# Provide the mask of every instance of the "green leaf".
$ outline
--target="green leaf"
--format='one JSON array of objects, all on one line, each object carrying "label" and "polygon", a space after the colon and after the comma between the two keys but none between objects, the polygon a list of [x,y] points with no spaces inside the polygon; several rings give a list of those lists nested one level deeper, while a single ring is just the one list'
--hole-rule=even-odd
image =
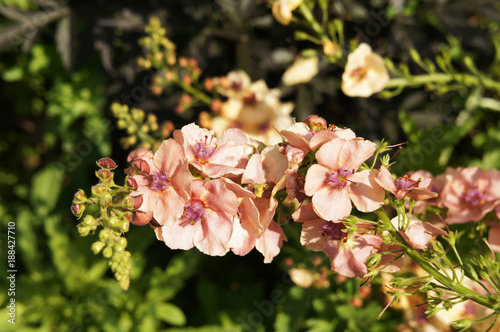
[{"label": "green leaf", "polygon": [[20,67],[12,67],[3,70],[2,75],[3,80],[10,82],[20,81],[23,78],[24,74],[23,69]]},{"label": "green leaf", "polygon": [[[35,211],[38,215],[43,216],[48,215],[54,208],[58,200],[60,195],[63,176],[63,172],[55,167],[49,165],[35,175],[32,180],[32,188],[30,200],[31,204],[35,207]],[[67,209],[70,209],[69,205]]]},{"label": "green leaf", "polygon": [[186,318],[182,310],[178,307],[170,303],[158,303],[156,306],[156,314],[159,319],[163,321],[172,325],[181,326],[186,324]]},{"label": "green leaf", "polygon": [[28,68],[29,72],[33,74],[36,73],[49,66],[50,62],[50,59],[48,55],[47,55],[43,46],[39,44],[32,46],[32,58],[29,64]]}]

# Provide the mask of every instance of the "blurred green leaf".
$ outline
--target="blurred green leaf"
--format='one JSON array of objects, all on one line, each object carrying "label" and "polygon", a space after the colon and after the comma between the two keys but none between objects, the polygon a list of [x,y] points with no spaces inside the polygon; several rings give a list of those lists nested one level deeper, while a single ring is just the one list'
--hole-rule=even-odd
[{"label": "blurred green leaf", "polygon": [[49,212],[53,210],[59,198],[59,196],[61,191],[63,171],[49,165],[45,168],[33,176],[30,200],[31,204],[34,206],[36,213],[40,216],[48,215]]},{"label": "blurred green leaf", "polygon": [[158,303],[156,306],[156,314],[159,319],[169,324],[177,326],[181,326],[186,324],[186,318],[182,310],[176,306],[170,303]]}]

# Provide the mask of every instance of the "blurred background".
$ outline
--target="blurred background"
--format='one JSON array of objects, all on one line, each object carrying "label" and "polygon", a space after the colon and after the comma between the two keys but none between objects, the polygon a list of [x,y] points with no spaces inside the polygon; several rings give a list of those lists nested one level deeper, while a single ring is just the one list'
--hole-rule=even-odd
[{"label": "blurred background", "polygon": [[[263,78],[270,88],[280,88],[282,102],[294,102],[292,116],[301,121],[310,114],[318,114],[337,126],[353,128],[357,135],[379,142],[383,138],[392,143],[411,142],[398,156],[399,173],[422,168],[438,174],[448,166],[480,165],[485,168],[500,168],[500,143],[499,112],[477,102],[479,96],[498,101],[498,93],[482,88],[458,88],[439,92],[415,86],[392,98],[349,98],[340,91],[342,68],[320,57],[320,73],[309,82],[285,87],[280,78],[300,52],[319,48],[309,41],[295,39],[296,31],[308,29],[296,22],[284,27],[271,14],[271,2],[262,0],[208,0],[132,1],[2,0],[0,7],[0,95],[2,108],[0,126],[0,236],[1,254],[0,331],[372,331],[419,330],[426,318],[391,308],[377,319],[387,302],[380,288],[382,281],[374,281],[371,291],[358,280],[346,280],[331,273],[326,255],[309,251],[299,244],[300,226],[289,224],[283,226],[289,241],[271,264],[265,264],[258,251],[241,258],[230,253],[224,257],[207,257],[196,251],[172,251],[156,239],[150,227],[132,227],[127,236],[132,257],[131,285],[128,291],[121,291],[108,268],[107,261],[90,250],[93,237],[79,237],[70,208],[74,193],[80,188],[88,191],[97,181],[94,174],[98,158],[109,156],[124,170],[127,155],[137,144],[125,149],[121,140],[128,132],[119,128],[109,106],[115,101],[155,115],[159,124],[169,120],[176,129],[197,120],[200,113],[210,111],[206,105],[195,105],[180,113],[175,109],[184,91],[177,85],[166,86],[160,94],[151,91],[155,70],[139,67],[137,59],[146,53],[138,43],[151,17],[159,18],[179,57],[194,58],[201,70],[200,79],[225,75],[234,69],[242,69],[255,81]],[[471,55],[478,69],[500,77],[500,10],[496,1],[330,0],[327,16],[343,20],[346,39],[370,44],[375,52],[398,63],[410,63],[410,69],[418,74],[407,53],[415,47],[422,57],[433,59],[445,49],[459,68],[464,54]],[[16,308],[15,325],[8,323],[7,260],[7,223],[15,222],[15,302]],[[429,148],[419,144],[437,128],[443,131],[440,143]],[[118,184],[125,177],[117,170]]]}]

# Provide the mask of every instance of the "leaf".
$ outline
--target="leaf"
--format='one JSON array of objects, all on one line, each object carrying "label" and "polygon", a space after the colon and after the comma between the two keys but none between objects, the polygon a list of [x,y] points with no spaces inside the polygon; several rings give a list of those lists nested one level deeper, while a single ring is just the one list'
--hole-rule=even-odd
[{"label": "leaf", "polygon": [[34,217],[31,211],[27,207],[21,210],[20,210],[16,220],[17,243],[23,256],[23,262],[31,273],[40,270],[40,265],[42,261],[37,242],[37,237],[34,230],[32,221]]},{"label": "leaf", "polygon": [[17,67],[6,68],[8,69],[3,70],[2,75],[2,77],[5,81],[10,82],[20,81],[24,76],[23,68],[15,66]]},{"label": "leaf", "polygon": [[177,326],[181,326],[186,324],[186,318],[182,310],[178,307],[173,304],[169,303],[158,303],[156,306],[156,314],[159,319],[169,324]]},{"label": "leaf", "polygon": [[30,202],[35,209],[35,213],[41,216],[48,215],[54,208],[59,198],[61,190],[63,176],[63,172],[52,165],[50,165],[36,174],[35,174],[32,180],[32,188]]}]

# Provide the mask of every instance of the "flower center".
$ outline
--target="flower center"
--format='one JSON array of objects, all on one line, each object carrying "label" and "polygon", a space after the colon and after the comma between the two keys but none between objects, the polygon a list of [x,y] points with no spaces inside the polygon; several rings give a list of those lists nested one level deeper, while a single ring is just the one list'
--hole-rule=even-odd
[{"label": "flower center", "polygon": [[327,181],[328,185],[333,186],[331,187],[343,188],[347,185],[348,181],[348,179],[354,172],[354,170],[349,170],[345,167],[342,167],[338,170],[334,170],[327,174]]},{"label": "flower center", "polygon": [[479,206],[481,203],[484,197],[484,194],[480,192],[477,188],[473,188],[475,189],[469,189],[465,196],[465,201],[471,205],[475,207]]},{"label": "flower center", "polygon": [[209,138],[209,136],[205,136],[204,142],[203,140],[198,141],[195,146],[195,152],[196,158],[199,162],[203,164],[208,163],[208,160],[212,154],[213,154],[217,147],[216,140],[214,140],[214,136],[212,134]]},{"label": "flower center", "polygon": [[399,190],[406,190],[418,187],[419,180],[414,180],[410,178],[406,175],[404,175],[404,176],[397,179],[395,183],[396,188]]},{"label": "flower center", "polygon": [[321,235],[328,238],[326,239],[329,240],[340,240],[347,235],[344,231],[343,233],[342,230],[346,226],[342,223],[339,223],[329,222],[322,227],[322,231]]},{"label": "flower center", "polygon": [[360,66],[351,71],[350,76],[359,81],[361,81],[367,73],[364,67]]},{"label": "flower center", "polygon": [[188,224],[194,225],[196,222],[201,221],[201,220],[205,213],[205,210],[203,204],[200,200],[196,199],[194,199],[187,202],[184,207],[184,211],[182,217],[181,215],[181,220],[180,224],[181,226],[185,226]]},{"label": "flower center", "polygon": [[155,173],[150,175],[150,189],[154,191],[161,191],[169,189],[170,185],[170,178],[168,174],[169,173],[161,172]]}]

